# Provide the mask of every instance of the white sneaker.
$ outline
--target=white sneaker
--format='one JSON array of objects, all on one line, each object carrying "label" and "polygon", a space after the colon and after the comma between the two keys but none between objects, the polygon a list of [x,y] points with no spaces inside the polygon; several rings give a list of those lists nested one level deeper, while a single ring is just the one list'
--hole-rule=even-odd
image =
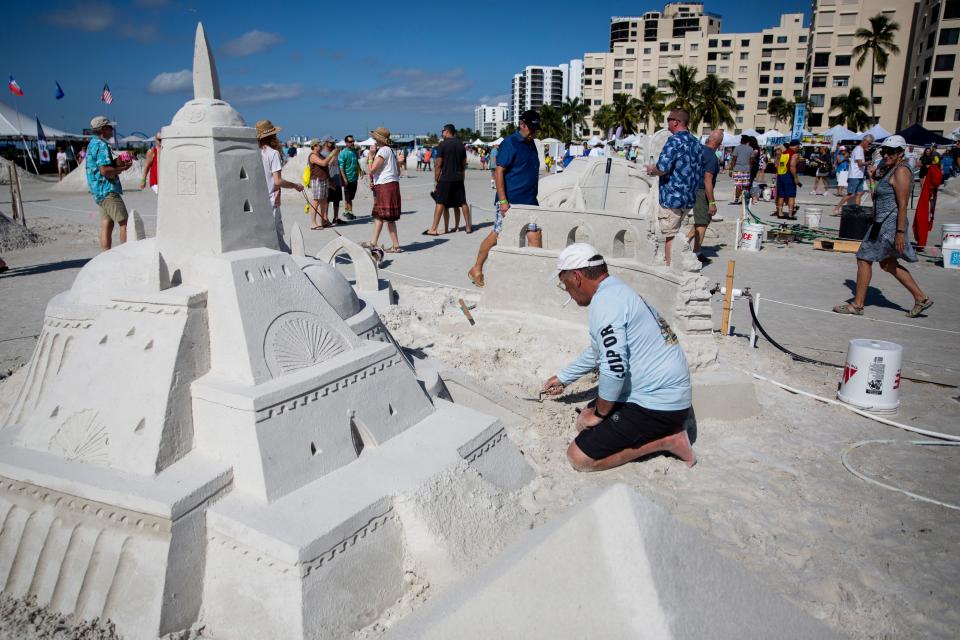
[{"label": "white sneaker", "polygon": [[725,219],[721,216],[723,215],[716,214],[711,218],[711,222],[721,222]]}]

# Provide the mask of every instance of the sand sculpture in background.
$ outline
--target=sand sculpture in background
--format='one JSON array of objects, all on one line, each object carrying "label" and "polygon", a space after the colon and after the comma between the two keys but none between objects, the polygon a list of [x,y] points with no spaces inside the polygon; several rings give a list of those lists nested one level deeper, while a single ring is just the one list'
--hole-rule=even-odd
[{"label": "sand sculpture in background", "polygon": [[[216,70],[202,27],[198,25],[194,58],[194,95],[165,127],[157,237],[133,241],[97,256],[81,270],[70,290],[51,299],[23,387],[0,429],[0,584],[11,597],[35,596],[39,604],[81,617],[111,619],[125,638],[148,638],[188,628],[203,610],[205,626],[215,637],[288,638],[339,637],[372,621],[403,593],[405,569],[441,574],[466,561],[460,554],[482,530],[494,531],[504,521],[470,500],[493,506],[501,491],[522,487],[532,472],[496,418],[434,397],[397,346],[372,306],[361,300],[340,273],[324,261],[279,252],[255,133],[221,97]],[[449,513],[450,500],[430,499],[430,485],[448,492],[462,511]]]},{"label": "sand sculpture in background", "polygon": [[[662,239],[656,231],[656,209],[659,205],[656,179],[645,176],[642,167],[619,158],[612,158],[605,205],[603,201],[606,158],[579,157],[573,160],[562,173],[541,178],[539,188],[539,206],[513,205],[506,217],[497,245],[491,252],[483,298],[484,304],[492,308],[527,312],[586,324],[587,310],[568,303],[568,295],[555,287],[554,270],[557,256],[562,249],[575,242],[586,242],[595,246],[607,260],[611,272],[628,283],[660,311],[678,336],[692,370],[707,368],[716,362],[719,346],[714,335],[709,283],[700,273],[700,264],[686,243],[675,243],[671,268],[664,265]],[[543,248],[526,247],[525,228],[529,222],[536,222],[543,230]],[[645,139],[645,152],[658,154],[666,139],[658,133]]]}]

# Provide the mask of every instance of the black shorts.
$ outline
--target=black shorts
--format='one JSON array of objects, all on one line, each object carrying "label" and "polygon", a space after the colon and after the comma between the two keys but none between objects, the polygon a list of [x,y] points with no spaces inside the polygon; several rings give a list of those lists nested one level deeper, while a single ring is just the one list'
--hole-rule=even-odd
[{"label": "black shorts", "polygon": [[448,208],[459,207],[466,204],[466,198],[464,182],[460,181],[452,181],[448,182],[442,181],[437,183],[434,200],[435,198],[436,203]]},{"label": "black shorts", "polygon": [[613,411],[597,426],[581,431],[574,441],[582,452],[592,459],[600,460],[628,448],[636,448],[655,440],[682,432],[690,409],[667,411],[648,409],[633,403],[626,403],[621,405],[616,405]]},{"label": "black shorts", "polygon": [[351,202],[355,199],[357,188],[357,181],[348,181],[343,189],[344,193],[343,194],[344,198],[347,202]]}]

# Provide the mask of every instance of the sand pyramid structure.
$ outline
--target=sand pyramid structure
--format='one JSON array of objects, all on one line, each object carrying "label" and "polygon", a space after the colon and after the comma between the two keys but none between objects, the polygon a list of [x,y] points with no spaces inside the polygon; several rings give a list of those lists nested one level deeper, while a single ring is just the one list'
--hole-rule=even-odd
[{"label": "sand pyramid structure", "polygon": [[412,560],[403,535],[411,528],[440,540],[455,534],[448,519],[426,517],[430,504],[397,512],[395,501],[440,474],[482,482],[492,492],[521,487],[533,473],[496,418],[436,397],[396,345],[377,313],[328,262],[280,252],[255,133],[221,97],[215,63],[202,27],[197,28],[194,57],[194,95],[165,127],[157,237],[128,242],[96,257],[81,270],[70,290],[51,299],[22,390],[0,428],[0,586],[13,597],[35,596],[39,604],[84,618],[109,618],[125,638],[151,638],[190,627],[200,616],[213,636],[288,639],[341,637],[373,620],[402,594],[404,565]]}]

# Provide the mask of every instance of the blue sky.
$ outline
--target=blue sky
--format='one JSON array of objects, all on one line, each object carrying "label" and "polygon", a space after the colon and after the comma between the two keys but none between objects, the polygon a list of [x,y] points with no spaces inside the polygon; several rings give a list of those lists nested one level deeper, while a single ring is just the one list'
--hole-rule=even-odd
[{"label": "blue sky", "polygon": [[[4,90],[3,101],[56,127],[77,132],[100,112],[118,121],[121,133],[154,132],[166,123],[189,96],[193,36],[197,21],[203,22],[215,55],[225,96],[250,124],[266,116],[292,135],[360,135],[381,124],[397,132],[438,131],[446,121],[472,128],[474,104],[507,99],[513,74],[529,64],[555,65],[608,47],[609,17],[662,9],[662,4],[629,2],[529,1],[521,4],[441,1],[370,3],[330,0],[267,3],[246,1],[160,0],[25,2],[4,3],[7,22],[0,48],[0,58],[7,63],[0,72],[13,75],[27,95],[21,99]],[[705,2],[706,10],[723,16],[723,32],[755,31],[776,24],[781,13],[808,12],[809,0],[791,0],[753,5],[745,12],[741,1]],[[99,102],[103,82],[108,82],[115,99],[110,107]],[[56,80],[67,94],[63,100],[54,100]]]}]

